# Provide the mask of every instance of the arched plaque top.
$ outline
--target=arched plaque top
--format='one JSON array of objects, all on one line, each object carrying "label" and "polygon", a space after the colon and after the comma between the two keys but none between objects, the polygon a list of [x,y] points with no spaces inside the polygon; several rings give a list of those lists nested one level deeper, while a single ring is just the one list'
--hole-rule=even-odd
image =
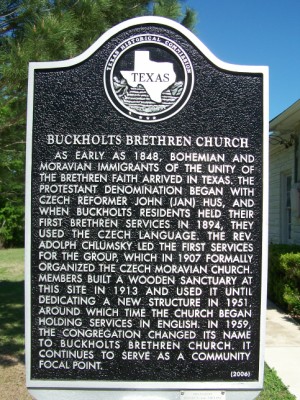
[{"label": "arched plaque top", "polygon": [[216,66],[227,71],[251,73],[263,73],[268,71],[268,67],[264,66],[254,66],[240,65],[228,63],[221,60],[213,54],[203,42],[192,32],[179,23],[175,21],[162,17],[154,16],[145,16],[141,17],[137,17],[123,22],[111,28],[102,35],[85,51],[81,54],[71,59],[61,61],[39,62],[31,62],[30,67],[34,69],[39,68],[58,68],[74,66],[84,61],[91,56],[105,43],[115,35],[127,29],[139,26],[153,24],[168,27],[178,31],[194,44],[203,54],[206,57]]}]

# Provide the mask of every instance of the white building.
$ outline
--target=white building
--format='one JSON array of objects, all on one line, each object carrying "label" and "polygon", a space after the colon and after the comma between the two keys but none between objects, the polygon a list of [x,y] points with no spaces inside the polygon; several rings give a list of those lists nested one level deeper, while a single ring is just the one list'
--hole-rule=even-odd
[{"label": "white building", "polygon": [[272,120],[270,122],[270,174],[269,227],[269,239],[270,243],[281,243],[300,244],[300,99],[291,106]]}]

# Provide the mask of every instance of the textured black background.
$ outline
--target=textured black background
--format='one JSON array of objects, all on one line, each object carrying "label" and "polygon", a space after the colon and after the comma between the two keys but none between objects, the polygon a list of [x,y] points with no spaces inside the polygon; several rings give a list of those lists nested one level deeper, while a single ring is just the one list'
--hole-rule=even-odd
[{"label": "textured black background", "polygon": [[[262,189],[262,133],[263,127],[262,92],[263,80],[261,74],[228,72],[215,66],[188,40],[178,32],[167,27],[151,24],[124,30],[113,37],[84,62],[70,68],[35,70],[32,170],[32,361],[31,379],[76,380],[109,380],[182,381],[230,381],[230,370],[246,370],[251,372],[251,378],[235,378],[234,380],[256,380],[258,375],[259,352],[260,288]],[[103,362],[104,371],[80,370],[39,370],[38,365],[38,298],[38,248],[39,240],[38,235],[40,167],[41,162],[52,161],[56,151],[68,150],[68,161],[75,160],[75,150],[109,151],[110,152],[126,150],[127,154],[136,151],[159,151],[163,159],[162,164],[167,162],[170,151],[203,151],[217,154],[217,149],[182,148],[141,146],[132,149],[115,146],[93,148],[93,146],[49,146],[46,142],[46,134],[55,134],[126,135],[184,135],[193,137],[204,136],[230,137],[234,136],[248,138],[251,145],[251,149],[219,149],[220,153],[226,152],[229,156],[236,153],[253,154],[256,159],[255,168],[256,196],[254,236],[254,260],[251,265],[254,281],[252,287],[254,292],[252,309],[253,317],[251,322],[252,338],[252,353],[250,362],[206,362],[170,361],[132,362],[122,361],[118,355],[113,361]],[[195,75],[195,83],[192,95],[185,107],[176,115],[165,121],[149,124],[133,121],[120,114],[110,103],[105,93],[103,85],[103,73],[106,62],[110,54],[119,43],[132,36],[149,32],[172,38],[185,50],[191,59]],[[221,221],[229,236],[231,227],[228,217],[224,216]],[[65,240],[73,240],[69,227],[65,225]],[[207,237],[205,232],[199,232],[200,241],[206,241]],[[227,205],[232,204],[232,198],[228,197],[222,201]],[[172,227],[177,226],[177,222],[172,220]],[[154,247],[158,252],[158,242]],[[119,253],[120,261],[124,257]],[[196,212],[191,221],[196,219]]]}]

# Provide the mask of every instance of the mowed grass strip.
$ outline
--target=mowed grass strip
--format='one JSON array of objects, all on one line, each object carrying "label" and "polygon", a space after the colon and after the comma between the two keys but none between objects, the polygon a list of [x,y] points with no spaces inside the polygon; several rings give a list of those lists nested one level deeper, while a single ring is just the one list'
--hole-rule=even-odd
[{"label": "mowed grass strip", "polygon": [[296,397],[289,392],[288,389],[282,382],[277,375],[277,372],[265,365],[264,382],[264,389],[261,393],[257,400],[297,400]]},{"label": "mowed grass strip", "polygon": [[20,362],[24,362],[24,249],[8,249],[6,250],[0,250],[0,364],[8,366]]}]

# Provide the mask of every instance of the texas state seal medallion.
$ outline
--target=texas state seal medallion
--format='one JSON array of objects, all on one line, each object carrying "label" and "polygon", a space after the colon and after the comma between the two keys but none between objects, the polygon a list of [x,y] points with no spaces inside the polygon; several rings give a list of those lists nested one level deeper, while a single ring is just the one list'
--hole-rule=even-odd
[{"label": "texas state seal medallion", "polygon": [[143,122],[157,122],[172,117],[182,109],[190,98],[194,82],[194,74],[191,61],[184,49],[172,40],[159,35],[149,34],[134,36],[119,44],[110,55],[105,67],[104,84],[107,95],[110,101],[119,112],[129,118]]}]

